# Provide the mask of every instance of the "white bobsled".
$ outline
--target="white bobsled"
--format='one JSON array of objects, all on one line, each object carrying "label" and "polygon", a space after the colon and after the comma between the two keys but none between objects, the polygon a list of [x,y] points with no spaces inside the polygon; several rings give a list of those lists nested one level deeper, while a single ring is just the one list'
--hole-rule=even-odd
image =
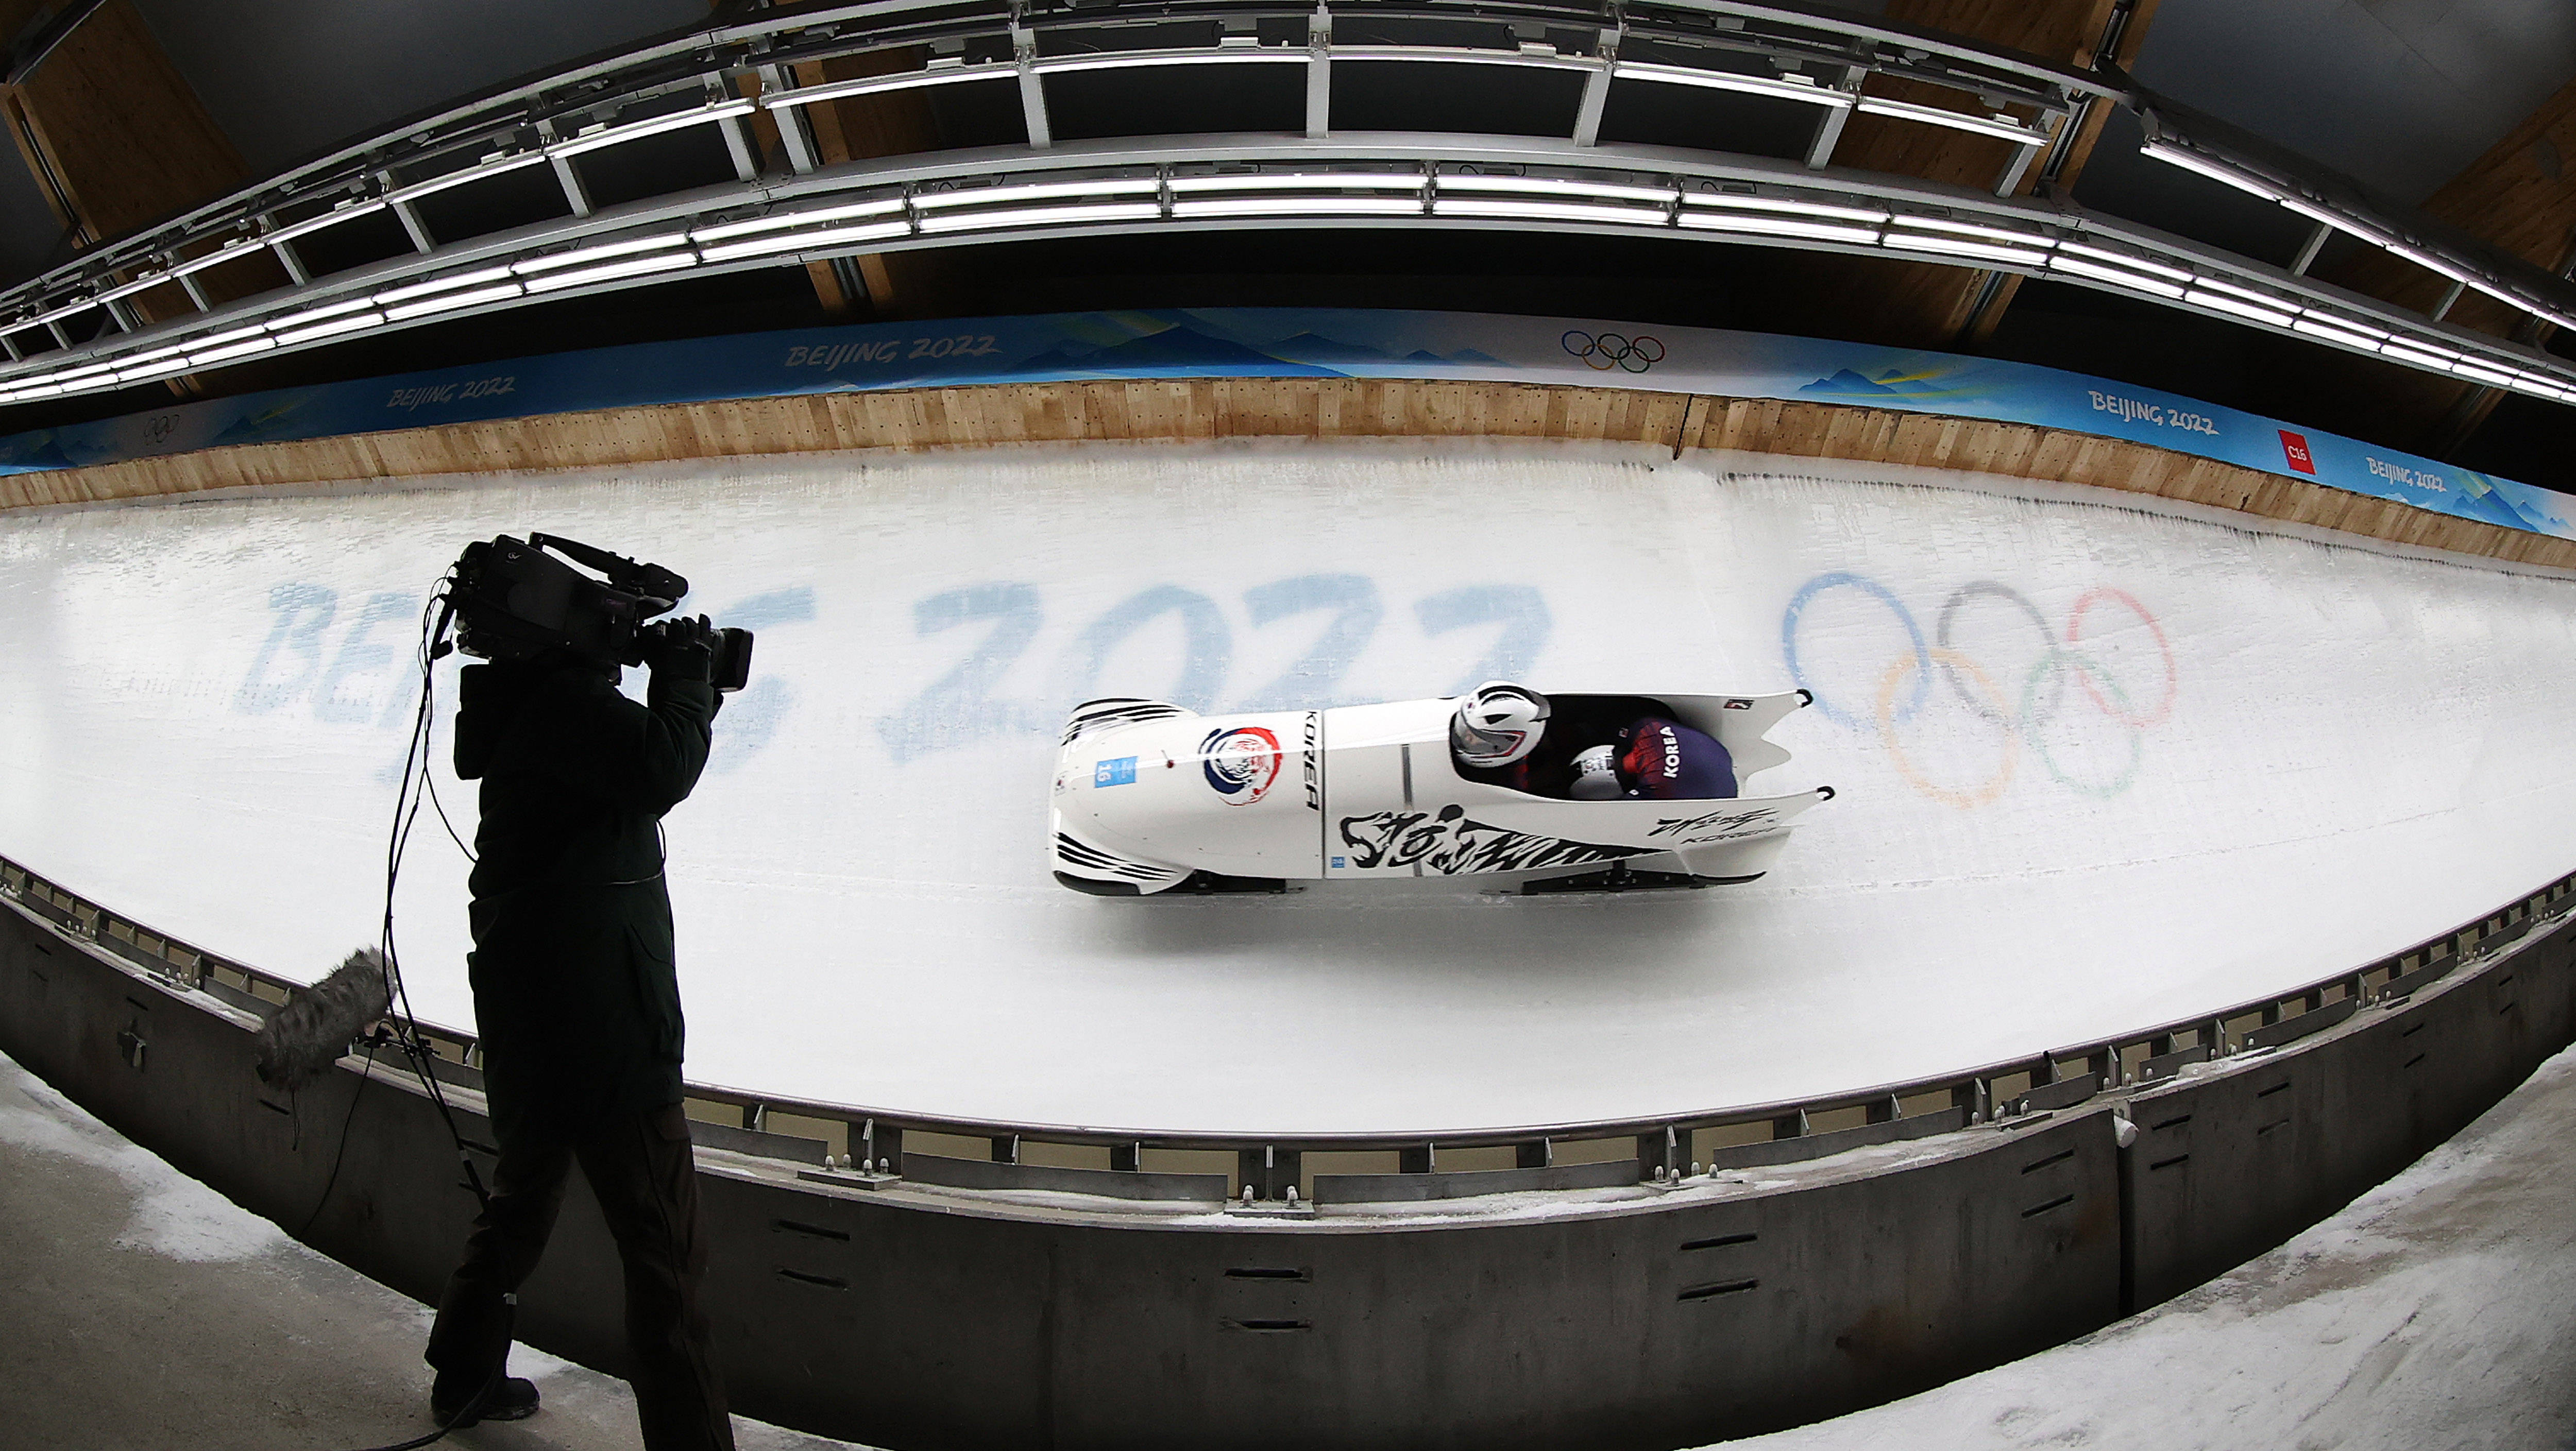
[{"label": "white bobsled", "polygon": [[[1087,701],[1069,714],[1052,791],[1050,846],[1059,883],[1101,895],[1149,895],[1173,891],[1281,891],[1291,882],[1470,876],[1527,893],[1700,886],[1748,881],[1763,874],[1784,847],[1794,818],[1834,792],[1821,786],[1788,795],[1676,800],[1575,800],[1532,794],[1461,774],[1447,737],[1456,698],[1320,709],[1204,716],[1171,703],[1133,698]],[[1763,736],[1779,720],[1811,699],[1804,691],[1766,695],[1553,696],[1552,730],[1581,715],[1584,701],[1640,701],[1717,739],[1730,754],[1738,782],[1789,760],[1789,753]]]}]

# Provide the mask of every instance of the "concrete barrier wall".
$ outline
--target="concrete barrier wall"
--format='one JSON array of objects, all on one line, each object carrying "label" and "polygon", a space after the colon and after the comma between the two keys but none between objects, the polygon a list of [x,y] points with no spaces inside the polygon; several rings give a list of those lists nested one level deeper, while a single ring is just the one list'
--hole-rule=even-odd
[{"label": "concrete barrier wall", "polygon": [[[1758,1172],[1465,1203],[1387,1205],[1309,1220],[1244,1220],[1218,1209],[913,1186],[866,1191],[797,1180],[793,1163],[701,1148],[701,1182],[715,1250],[707,1296],[738,1410],[891,1448],[1683,1445],[1812,1420],[1888,1399],[2063,1341],[2225,1268],[2311,1222],[2457,1128],[2576,1032],[2565,929],[2468,965],[2397,1006],[2357,1012],[2338,1029],[2136,1093]],[[252,1016],[123,961],[13,905],[0,913],[0,1046],[118,1129],[360,1271],[425,1300],[435,1296],[473,1213],[446,1129],[409,1070],[354,1061],[292,1099],[262,1091],[251,1069]],[[616,1257],[587,1193],[576,1185],[553,1247],[523,1296],[522,1339],[613,1372],[621,1361]],[[477,1094],[450,1087],[463,1137],[489,1144]],[[2116,1147],[2122,1112],[2139,1127],[2133,1148]]]},{"label": "concrete barrier wall", "polygon": [[2271,1050],[2220,1059],[2187,1078],[2138,1092],[2126,1106],[2139,1135],[2122,1156],[2124,1230],[2130,1279],[2123,1302],[2130,1311],[2165,1300],[2261,1253],[2393,1174],[2466,1125],[2576,1034],[2576,992],[2571,992],[2570,951],[2576,936],[2565,931],[2524,937],[2475,970],[2458,972],[2349,1018],[2333,1030]]}]

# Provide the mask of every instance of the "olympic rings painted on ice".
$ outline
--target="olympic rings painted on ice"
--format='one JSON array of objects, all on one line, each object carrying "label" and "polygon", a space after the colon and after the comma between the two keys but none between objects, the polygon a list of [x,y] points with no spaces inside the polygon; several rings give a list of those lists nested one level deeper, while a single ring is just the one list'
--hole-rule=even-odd
[{"label": "olympic rings painted on ice", "polygon": [[1605,332],[1597,335],[1570,329],[1561,336],[1561,347],[1597,372],[1617,368],[1633,373],[1644,373],[1667,356],[1666,346],[1652,335],[1629,336]]},{"label": "olympic rings painted on ice", "polygon": [[[1992,803],[2008,787],[2015,771],[2019,734],[2005,735],[2002,760],[1995,776],[1972,791],[1957,791],[1940,786],[1923,774],[1905,754],[1898,735],[1892,703],[1897,683],[1916,661],[1900,655],[1883,675],[1877,699],[1877,717],[1882,742],[1900,775],[1921,794],[1964,810]],[[1962,653],[1944,646],[1936,648],[1929,654],[1955,682],[1961,670],[1972,676],[1991,702],[1996,719],[2004,718],[2004,704],[1991,678],[1979,664]]]},{"label": "olympic rings painted on ice", "polygon": [[[1798,630],[1804,611],[1818,594],[1841,586],[1860,590],[1883,603],[1901,621],[1913,648],[1913,659],[1921,668],[1911,697],[1896,719],[1909,721],[1925,702],[1933,661],[1913,615],[1894,594],[1876,581],[1849,572],[1833,572],[1817,576],[1799,589],[1784,612],[1781,629],[1784,656],[1792,678],[1802,686],[1808,685],[1798,651]],[[1828,719],[1854,730],[1864,723],[1841,710],[1822,694],[1817,692],[1813,705]]]},{"label": "olympic rings painted on ice", "polygon": [[[1902,780],[1931,799],[1965,809],[1990,804],[2009,786],[2025,745],[2057,783],[2082,794],[2106,798],[2130,789],[2142,764],[2144,730],[2170,718],[2179,689],[2177,662],[2160,621],[2132,594],[2101,585],[2078,597],[2061,631],[2021,592],[1994,580],[1973,581],[1950,592],[1941,609],[1929,644],[1913,613],[1887,587],[1859,574],[1837,571],[1816,576],[1795,592],[1782,617],[1782,649],[1793,680],[1813,694],[1815,707],[1828,719],[1857,730],[1874,728]],[[1800,658],[1800,630],[1806,611],[1818,596],[1835,589],[1855,589],[1883,605],[1903,628],[1907,644],[1880,674],[1866,719],[1817,690]],[[2004,731],[2003,755],[1993,775],[1971,788],[1947,786],[1933,780],[1908,753],[1899,730],[1922,710],[1935,673],[1971,712]],[[2021,686],[2018,702],[2011,701],[1990,673],[1957,643],[1962,614],[1981,599],[1998,602],[2029,621],[2039,652]],[[2142,706],[2103,662],[2083,650],[2085,621],[2096,605],[2124,607],[2143,624],[2156,647],[2163,679],[2151,705]],[[2115,777],[2091,781],[2067,768],[2048,738],[2068,699],[2068,674],[2097,713],[2129,733],[2127,761]]]}]

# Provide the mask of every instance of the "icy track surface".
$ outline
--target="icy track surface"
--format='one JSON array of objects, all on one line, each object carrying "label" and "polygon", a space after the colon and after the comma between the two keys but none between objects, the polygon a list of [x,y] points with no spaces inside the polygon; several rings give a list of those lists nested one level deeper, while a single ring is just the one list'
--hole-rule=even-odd
[{"label": "icy track surface", "polygon": [[[2137,498],[1815,461],[1572,446],[1139,445],[746,461],[8,514],[0,532],[0,852],[188,941],[286,975],[314,978],[377,930],[385,833],[414,689],[406,664],[426,591],[467,540],[540,529],[671,564],[698,586],[686,608],[759,630],[756,684],[723,712],[709,775],[667,823],[694,1080],[856,1105],[1102,1127],[1293,1132],[1501,1127],[1706,1110],[1927,1075],[2153,1024],[2295,985],[2453,927],[2567,870],[2576,799],[2576,584],[2142,509]],[[1817,692],[1775,735],[1796,754],[1753,789],[1836,785],[1763,882],[1694,893],[1522,900],[1335,886],[1284,897],[1113,902],[1055,886],[1041,839],[1056,731],[1068,703],[1103,694],[1157,695],[1207,710],[1446,694],[1493,675],[1555,689]],[[404,876],[398,921],[415,1004],[425,1018],[467,1026],[462,856],[426,816]],[[441,773],[445,803],[470,837],[474,792]],[[442,758],[455,659],[440,665]]]}]

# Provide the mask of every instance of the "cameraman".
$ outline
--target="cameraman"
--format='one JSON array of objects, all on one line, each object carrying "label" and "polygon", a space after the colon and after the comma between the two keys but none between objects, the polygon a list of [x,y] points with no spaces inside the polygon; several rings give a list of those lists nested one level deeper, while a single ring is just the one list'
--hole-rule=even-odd
[{"label": "cameraman", "polygon": [[698,1298],[705,1260],[682,1089],[683,1025],[659,832],[660,817],[690,794],[706,762],[720,697],[710,682],[713,633],[703,618],[674,621],[651,654],[647,705],[620,694],[618,664],[556,650],[532,662],[479,664],[461,671],[454,760],[459,778],[482,779],[470,918],[474,948],[468,957],[491,1119],[499,1150],[488,1203],[442,1296],[424,1357],[436,1371],[431,1408],[441,1425],[521,1418],[537,1410],[537,1388],[505,1373],[517,1290],[540,1260],[576,1160],[598,1200],[623,1260],[630,1373],[648,1449],[733,1447],[729,1417]]}]

